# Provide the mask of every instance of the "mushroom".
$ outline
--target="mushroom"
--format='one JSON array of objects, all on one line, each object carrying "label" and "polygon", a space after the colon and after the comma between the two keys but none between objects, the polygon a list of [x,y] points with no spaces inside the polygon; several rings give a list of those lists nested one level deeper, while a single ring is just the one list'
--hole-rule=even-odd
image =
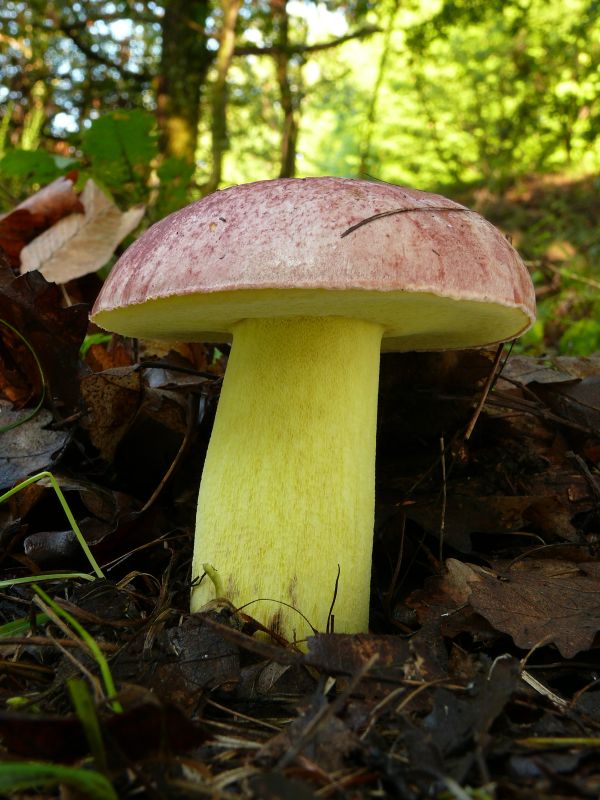
[{"label": "mushroom", "polygon": [[252,603],[248,611],[274,632],[299,641],[314,628],[326,631],[332,610],[336,632],[367,631],[374,510],[375,439],[380,349],[410,351],[477,347],[510,340],[526,330],[534,320],[535,299],[529,272],[505,237],[481,216],[442,196],[377,182],[327,177],[264,181],[220,190],[156,223],[127,250],[110,273],[91,314],[98,326],[130,336],[192,341],[233,342],[201,481],[193,561],[192,612],[220,595],[239,607]]}]

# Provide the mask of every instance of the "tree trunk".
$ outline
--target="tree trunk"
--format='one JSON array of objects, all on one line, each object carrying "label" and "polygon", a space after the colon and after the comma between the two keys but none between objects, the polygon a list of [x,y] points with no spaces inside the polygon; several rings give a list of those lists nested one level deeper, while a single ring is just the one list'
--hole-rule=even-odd
[{"label": "tree trunk", "polygon": [[283,120],[280,157],[280,167],[279,178],[294,177],[296,169],[296,149],[298,133],[297,102],[289,80],[289,21],[287,9],[287,0],[271,0],[271,6],[275,36],[275,43],[278,48],[274,55],[277,78],[283,115]]},{"label": "tree trunk", "polygon": [[160,133],[161,151],[167,157],[180,158],[189,163],[193,163],[196,149],[200,111],[200,99],[208,68],[214,56],[208,49],[205,25],[211,0],[168,0],[164,5],[164,18],[162,24],[162,51],[157,93],[157,116]]},{"label": "tree trunk", "polygon": [[238,16],[242,0],[222,0],[222,10],[223,18],[220,36],[220,45],[216,59],[216,65],[217,73],[212,92],[212,163],[211,174],[206,187],[208,192],[217,190],[221,181],[223,157],[228,147],[227,114],[227,102],[228,98],[227,79],[235,48],[235,33]]},{"label": "tree trunk", "polygon": [[370,100],[364,132],[360,150],[359,177],[369,177],[373,159],[372,148],[372,141],[377,119],[377,106],[381,88],[384,78],[391,45],[391,41],[400,4],[400,0],[393,0],[389,13],[377,74]]}]

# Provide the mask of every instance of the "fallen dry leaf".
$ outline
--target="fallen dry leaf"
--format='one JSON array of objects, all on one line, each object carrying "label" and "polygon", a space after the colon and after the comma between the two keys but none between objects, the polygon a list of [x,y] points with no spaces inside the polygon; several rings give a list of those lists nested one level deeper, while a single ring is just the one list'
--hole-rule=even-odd
[{"label": "fallen dry leaf", "polygon": [[573,565],[563,562],[550,563],[546,562],[526,561],[521,566],[493,575],[483,573],[478,582],[473,583],[469,601],[472,607],[497,629],[511,635],[516,645],[524,649],[540,644],[554,643],[565,658],[571,658],[583,650],[589,650],[600,627],[600,578],[586,573],[586,565]]},{"label": "fallen dry leaf", "polygon": [[64,283],[95,271],[108,262],[117,246],[140,222],[146,208],[142,205],[135,206],[123,213],[90,178],[86,184],[81,196],[84,213],[73,213],[62,219],[28,244],[21,252],[21,273],[39,269],[47,280],[59,283]]},{"label": "fallen dry leaf", "polygon": [[113,458],[119,443],[138,412],[142,399],[142,374],[133,367],[118,367],[101,373],[93,373],[84,377],[81,382],[81,392],[88,413],[83,422],[84,427],[88,429],[91,441],[105,460],[109,461]]},{"label": "fallen dry leaf", "polygon": [[582,427],[591,433],[597,434],[600,430],[600,375],[595,375],[579,380],[574,380],[558,384],[536,383],[530,384],[530,389],[546,403],[549,408],[559,416]]},{"label": "fallen dry leaf", "polygon": [[406,602],[416,610],[421,621],[436,619],[442,621],[445,635],[456,635],[463,630],[472,630],[474,612],[496,630],[511,636],[518,647],[527,650],[537,645],[554,644],[566,659],[591,647],[600,628],[600,572],[595,562],[572,563],[568,561],[528,559],[513,565],[498,562],[490,569],[448,558],[445,575],[427,580],[425,588],[412,593]]},{"label": "fallen dry leaf", "polygon": [[19,268],[19,256],[25,246],[34,238],[66,216],[78,212],[83,212],[83,207],[73,187],[77,174],[70,173],[66,176],[60,177],[21,203],[14,209],[0,219],[0,246],[6,251],[12,268]]},{"label": "fallen dry leaf", "polygon": [[[125,711],[120,714],[100,714],[100,720],[109,759],[119,761],[124,757],[135,759],[159,751],[163,753],[169,748],[187,748],[197,745],[207,737],[202,727],[192,722],[178,707],[168,703],[163,704],[154,694],[132,688],[120,698],[125,706]],[[87,752],[87,743],[80,720],[74,715],[57,715],[35,714],[9,710],[0,712],[0,733],[3,739],[3,745],[10,754],[30,758],[66,760]]]},{"label": "fallen dry leaf", "polygon": [[208,687],[213,690],[218,687],[224,691],[231,691],[239,684],[240,676],[239,654],[237,646],[227,642],[214,630],[204,625],[202,615],[190,615],[184,617],[180,625],[160,633],[156,641],[155,648],[156,662],[153,666],[153,672],[151,680],[153,692],[164,701],[175,702],[180,706],[191,708],[196,704],[204,689]]},{"label": "fallen dry leaf", "polygon": [[[79,349],[87,328],[87,308],[82,304],[61,308],[61,293],[57,286],[47,283],[38,272],[16,277],[6,262],[0,256],[0,318],[15,329],[24,337],[39,359],[47,386],[46,397],[51,403],[56,416],[64,418],[78,410],[80,402],[78,376],[80,368]],[[39,370],[28,347],[4,325],[0,325],[0,341],[4,345],[0,350],[0,388],[6,398],[21,405],[33,403],[40,396],[41,386]],[[11,385],[16,391],[10,391]]]},{"label": "fallen dry leaf", "polygon": [[[535,488],[541,493],[523,496],[461,495],[459,487],[447,500],[444,507],[444,542],[465,554],[472,550],[471,538],[473,533],[486,534],[516,533],[533,530],[548,541],[563,540],[578,541],[578,534],[570,519],[574,514],[567,493],[572,487],[584,487],[584,498],[590,495],[584,479],[576,473],[565,476],[564,471],[557,475],[561,482],[554,487],[548,478],[543,478]],[[405,506],[406,517],[417,522],[427,531],[437,535],[440,527],[441,507],[432,503],[427,499]],[[566,482],[565,477],[572,479]]]},{"label": "fallen dry leaf", "polygon": [[426,579],[423,588],[413,591],[406,599],[406,606],[415,610],[419,621],[425,627],[434,624],[439,625],[443,636],[451,638],[467,631],[478,637],[494,632],[487,621],[474,612],[469,602],[473,582],[478,580],[484,568],[449,558],[445,565],[446,569],[443,575],[433,575]]},{"label": "fallen dry leaf", "polygon": [[579,652],[590,648],[600,627],[600,576],[585,563],[577,565],[562,561],[542,561],[529,560],[494,572],[464,563],[459,571],[453,565],[449,573],[449,585],[455,587],[455,599],[467,602],[496,629],[511,636],[519,648],[528,649],[537,645],[554,643],[565,658],[571,658]]},{"label": "fallen dry leaf", "polygon": [[113,368],[131,366],[133,362],[131,350],[127,345],[126,341],[115,335],[113,335],[108,345],[100,344],[92,344],[88,349],[85,355],[85,363],[95,372],[101,372]]},{"label": "fallen dry leaf", "polygon": [[[53,430],[49,427],[53,420],[52,413],[41,408],[34,416],[13,428],[2,432],[2,448],[0,456],[0,490],[6,489],[27,476],[43,470],[50,469],[62,452],[69,439],[69,432],[64,430]],[[0,427],[8,426],[26,417],[28,412],[24,410],[14,411],[9,403],[0,400]]]},{"label": "fallen dry leaf", "polygon": [[[122,493],[113,492],[94,483],[64,475],[54,471],[54,475],[69,504],[81,507],[77,521],[82,534],[91,547],[95,548],[114,534],[120,521],[127,517],[132,519],[138,506],[133,499]],[[18,505],[18,515],[26,526],[29,520],[23,517],[36,504],[35,513],[44,526],[50,524],[53,528],[27,533],[23,539],[23,549],[28,558],[40,565],[58,565],[63,568],[67,565],[74,567],[83,565],[81,548],[72,530],[59,529],[66,521],[63,517],[54,518],[49,515],[58,502],[46,478],[35,486],[39,490],[36,497]],[[17,517],[17,509],[12,516]]]},{"label": "fallen dry leaf", "polygon": [[404,662],[409,658],[409,646],[407,641],[396,636],[364,634],[317,634],[308,638],[308,662],[332,674],[347,675],[351,676],[361,669],[374,655],[378,656],[376,666],[371,672],[392,676],[396,679],[404,679]]},{"label": "fallen dry leaf", "polygon": [[433,708],[430,714],[424,718],[424,726],[431,738],[431,742],[441,754],[449,758],[451,763],[456,759],[456,766],[461,770],[467,765],[461,761],[475,759],[475,751],[467,746],[474,737],[476,741],[485,741],[484,737],[510,701],[518,679],[518,662],[513,658],[496,660],[487,674],[476,676],[467,692],[462,695],[443,687],[435,688],[433,692]]}]

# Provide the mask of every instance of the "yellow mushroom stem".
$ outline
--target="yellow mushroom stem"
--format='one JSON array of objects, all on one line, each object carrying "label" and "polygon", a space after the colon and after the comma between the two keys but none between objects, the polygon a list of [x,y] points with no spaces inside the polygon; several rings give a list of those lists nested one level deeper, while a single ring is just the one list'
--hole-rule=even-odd
[{"label": "yellow mushroom stem", "polygon": [[289,640],[302,640],[312,632],[302,613],[317,630],[325,632],[339,569],[337,594],[333,611],[336,632],[359,632],[368,630],[370,570],[373,532],[375,448],[379,360],[383,327],[373,322],[333,317],[301,317],[285,319],[246,319],[234,325],[232,348],[200,486],[192,575],[198,580],[204,573],[203,563],[215,569],[220,580],[205,578],[192,590],[192,612],[214,598],[217,584],[226,598]]}]

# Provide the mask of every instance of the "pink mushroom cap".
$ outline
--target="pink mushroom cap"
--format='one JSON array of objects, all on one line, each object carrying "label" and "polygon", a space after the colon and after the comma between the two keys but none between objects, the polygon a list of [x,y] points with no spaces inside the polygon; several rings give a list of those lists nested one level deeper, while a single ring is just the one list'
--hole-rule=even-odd
[{"label": "pink mushroom cap", "polygon": [[176,212],[150,227],[121,257],[109,275],[93,309],[91,318],[103,327],[129,335],[203,341],[225,340],[233,324],[246,317],[342,316],[381,321],[389,349],[439,349],[485,345],[514,338],[529,327],[535,319],[535,297],[531,278],[519,255],[499,230],[478,214],[442,196],[384,183],[331,177],[261,181],[220,190]]}]

